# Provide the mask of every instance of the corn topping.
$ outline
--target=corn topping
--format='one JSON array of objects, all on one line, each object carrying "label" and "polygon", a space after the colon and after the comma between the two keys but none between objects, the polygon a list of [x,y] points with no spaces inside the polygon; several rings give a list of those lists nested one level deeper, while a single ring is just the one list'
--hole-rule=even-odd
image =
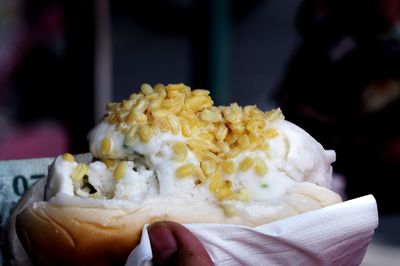
[{"label": "corn topping", "polygon": [[114,171],[113,176],[115,180],[120,180],[125,174],[126,170],[128,166],[128,165],[127,161],[121,161],[116,167]]},{"label": "corn topping", "polygon": [[187,157],[188,150],[185,144],[181,142],[177,142],[172,146],[173,152],[174,150],[173,158],[174,160],[179,162],[183,162]]},{"label": "corn topping", "polygon": [[244,158],[241,162],[239,166],[240,170],[245,171],[246,171],[251,168],[254,164],[254,160],[252,159],[253,158],[248,157]]},{"label": "corn topping", "polygon": [[101,151],[102,155],[108,155],[112,148],[112,142],[110,138],[106,137],[101,141]]},{"label": "corn topping", "polygon": [[232,174],[236,172],[237,167],[235,162],[231,160],[226,160],[221,163],[221,166],[224,172],[228,174]]},{"label": "corn topping", "polygon": [[115,161],[110,159],[107,159],[103,161],[106,166],[108,169],[113,167],[115,165]]},{"label": "corn topping", "polygon": [[268,167],[266,163],[261,158],[257,157],[256,157],[254,161],[255,161],[255,171],[257,175],[261,177],[265,175],[268,171]]},{"label": "corn topping", "polygon": [[[117,129],[125,135],[125,146],[132,146],[137,140],[146,143],[161,133],[168,133],[184,136],[186,140],[172,145],[173,152],[172,159],[178,162],[184,162],[187,158],[189,151],[193,153],[201,163],[197,166],[191,163],[184,164],[176,170],[176,177],[181,178],[192,175],[201,183],[209,182],[210,189],[218,199],[230,198],[245,201],[249,198],[245,191],[232,191],[232,186],[223,179],[223,175],[232,175],[239,170],[244,171],[253,169],[258,176],[264,176],[268,171],[267,163],[260,158],[247,157],[237,164],[232,160],[244,151],[260,151],[265,153],[267,158],[269,149],[268,140],[277,137],[279,133],[274,126],[275,122],[285,118],[279,108],[266,112],[261,111],[255,106],[249,106],[241,107],[236,103],[226,106],[214,106],[208,90],[199,89],[193,90],[181,83],[165,85],[161,84],[151,85],[145,83],[140,86],[140,92],[131,94],[129,98],[119,103],[108,103],[107,108],[108,115],[104,118],[108,123],[115,124]],[[112,140],[106,137],[101,142],[101,154],[107,157],[112,149]],[[116,168],[115,173],[121,166],[121,162]]]},{"label": "corn topping", "polygon": [[73,155],[69,153],[64,153],[62,156],[62,158],[66,161],[71,162],[75,162],[75,159]]},{"label": "corn topping", "polygon": [[192,175],[195,171],[195,167],[193,163],[188,163],[176,169],[176,176],[177,178],[181,178],[186,177]]},{"label": "corn topping", "polygon": [[202,161],[200,164],[202,170],[205,176],[210,176],[215,173],[215,172],[217,169],[217,165],[215,161],[207,160],[206,161]]},{"label": "corn topping", "polygon": [[78,181],[82,180],[85,175],[87,175],[88,169],[87,165],[82,163],[80,163],[74,168],[70,176],[73,181]]}]

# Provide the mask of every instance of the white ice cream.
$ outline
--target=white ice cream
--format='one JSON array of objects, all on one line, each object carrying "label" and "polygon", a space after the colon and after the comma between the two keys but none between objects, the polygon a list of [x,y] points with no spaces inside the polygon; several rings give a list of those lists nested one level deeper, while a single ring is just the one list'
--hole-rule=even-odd
[{"label": "white ice cream", "polygon": [[[285,120],[278,109],[269,114],[265,113],[251,106],[242,108],[234,104],[227,107],[213,107],[209,96],[202,91],[191,92],[176,85],[171,85],[167,100],[176,101],[169,108],[181,104],[180,110],[187,113],[177,117],[178,111],[171,112],[164,118],[159,118],[153,109],[148,110],[146,106],[151,106],[151,102],[146,102],[144,94],[137,96],[112,106],[108,116],[91,131],[88,136],[91,154],[96,158],[104,160],[113,160],[115,164],[107,167],[104,161],[97,161],[89,164],[85,173],[76,178],[77,162],[67,160],[62,156],[58,157],[52,168],[47,187],[47,198],[62,194],[84,198],[125,200],[137,203],[153,198],[161,197],[166,199],[197,200],[206,200],[221,206],[232,206],[239,208],[245,204],[247,209],[256,213],[259,205],[270,205],[281,201],[298,182],[308,182],[330,189],[332,170],[331,164],[335,161],[335,151],[325,149],[313,138],[299,127]],[[188,141],[199,138],[200,134],[211,134],[212,145],[228,144],[228,152],[219,147],[215,152],[209,145],[206,149],[209,153],[217,158],[218,173],[223,173],[222,181],[212,189],[212,184],[216,179],[211,175],[203,180],[194,172],[179,178],[176,170],[188,164],[201,171],[202,163],[198,148],[191,146]],[[130,126],[153,125],[157,119],[168,121],[172,130],[154,130],[149,141],[143,141],[139,138],[127,142]],[[182,125],[180,130],[173,132],[173,121],[168,120],[168,116],[174,116],[178,124],[186,121],[205,122],[204,126],[198,126],[193,136],[184,135]],[[239,138],[241,133],[234,132],[243,132],[246,137],[257,136],[255,149],[248,144],[237,154],[230,156],[229,152],[241,145]],[[173,146],[177,143],[186,143],[188,152],[184,160],[175,160]],[[255,166],[247,168],[239,167],[248,158],[266,163],[268,171],[257,171]],[[223,169],[221,162],[233,161],[237,168],[232,174]],[[117,167],[122,161],[127,166],[119,177]],[[228,133],[221,139],[218,131],[222,125]],[[228,187],[229,193],[224,195],[225,183]],[[267,134],[268,129],[273,131],[273,137]],[[238,138],[229,143],[228,137]],[[155,103],[159,98],[148,98]],[[196,108],[196,103],[204,106]],[[260,148],[263,143],[266,149]]]},{"label": "white ice cream", "polygon": [[[184,163],[191,162],[198,166],[199,162],[190,150],[186,162],[177,162],[172,159],[173,152],[170,145],[176,141],[180,141],[185,138],[180,135],[173,135],[169,133],[157,135],[154,141],[144,144],[139,141],[130,148],[124,147],[124,135],[116,131],[114,125],[103,122],[92,130],[89,136],[91,151],[95,157],[100,155],[100,141],[106,136],[111,137],[114,143],[111,154],[118,155],[123,158],[129,158],[134,152],[139,157],[143,157],[151,166],[151,170],[146,170],[144,166],[140,165],[140,161],[129,161],[129,169],[121,180],[115,181],[112,176],[113,168],[107,169],[104,163],[100,161],[94,162],[89,165],[89,183],[99,192],[95,194],[108,198],[115,198],[139,201],[146,197],[155,195],[184,197],[186,195],[202,198],[213,198],[206,185],[196,186],[194,178],[185,178],[179,179],[175,177],[175,170]],[[231,175],[226,175],[226,179],[231,181],[233,188],[247,188],[252,201],[264,201],[279,200],[295,182],[308,181],[329,188],[331,179],[332,169],[331,164],[335,159],[334,151],[324,150],[322,146],[306,132],[297,126],[285,120],[280,120],[274,126],[280,134],[275,138],[267,140],[270,147],[268,154],[260,151],[246,151],[233,159],[238,165],[245,156],[260,157],[266,161],[269,169],[266,175],[261,177],[256,174],[253,168],[246,171],[238,171]],[[70,163],[58,157],[53,168],[54,190],[70,195],[77,194],[82,194],[82,191],[74,192],[72,182],[69,176],[77,163]]]}]

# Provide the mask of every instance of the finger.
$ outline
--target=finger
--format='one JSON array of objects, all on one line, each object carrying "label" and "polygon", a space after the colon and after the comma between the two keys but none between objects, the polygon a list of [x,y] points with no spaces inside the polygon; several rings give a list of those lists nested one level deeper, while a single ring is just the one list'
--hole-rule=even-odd
[{"label": "finger", "polygon": [[210,257],[205,249],[198,239],[187,229],[183,226],[179,224],[171,222],[156,222],[148,227],[149,236],[153,253],[153,261],[155,265],[182,265],[205,266],[213,265]]}]

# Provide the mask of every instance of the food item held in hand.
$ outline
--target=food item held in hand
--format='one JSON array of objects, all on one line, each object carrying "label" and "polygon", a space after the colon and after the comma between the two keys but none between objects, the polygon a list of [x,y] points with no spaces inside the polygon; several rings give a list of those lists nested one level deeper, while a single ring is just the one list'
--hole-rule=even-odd
[{"label": "food item held in hand", "polygon": [[142,84],[140,92],[134,93],[121,102],[108,104],[106,116],[88,135],[91,152],[96,159],[90,163],[77,162],[72,154],[65,154],[56,158],[50,170],[44,194],[41,199],[25,209],[17,216],[17,232],[31,259],[41,265],[56,264],[106,265],[123,263],[130,252],[138,243],[143,226],[155,221],[168,220],[183,223],[225,223],[255,226],[340,202],[340,197],[329,189],[332,173],[331,163],[335,160],[335,152],[326,150],[304,130],[285,120],[280,109],[264,112],[253,106],[240,107],[235,103],[228,106],[214,106],[208,90],[192,90],[183,84],[155,85]]}]

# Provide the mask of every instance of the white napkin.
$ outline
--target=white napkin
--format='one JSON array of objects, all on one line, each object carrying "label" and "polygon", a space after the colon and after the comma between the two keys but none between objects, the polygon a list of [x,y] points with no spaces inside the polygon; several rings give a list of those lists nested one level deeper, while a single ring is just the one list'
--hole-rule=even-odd
[{"label": "white napkin", "polygon": [[[254,228],[234,225],[212,224],[190,224],[184,225],[198,237],[208,252],[215,265],[355,265],[359,265],[364,257],[367,247],[373,236],[374,230],[378,225],[378,214],[375,198],[371,195],[351,200],[321,209],[294,216]],[[146,226],[143,230],[140,244],[132,251],[126,263],[127,266],[146,265],[152,265],[152,252]]]}]

